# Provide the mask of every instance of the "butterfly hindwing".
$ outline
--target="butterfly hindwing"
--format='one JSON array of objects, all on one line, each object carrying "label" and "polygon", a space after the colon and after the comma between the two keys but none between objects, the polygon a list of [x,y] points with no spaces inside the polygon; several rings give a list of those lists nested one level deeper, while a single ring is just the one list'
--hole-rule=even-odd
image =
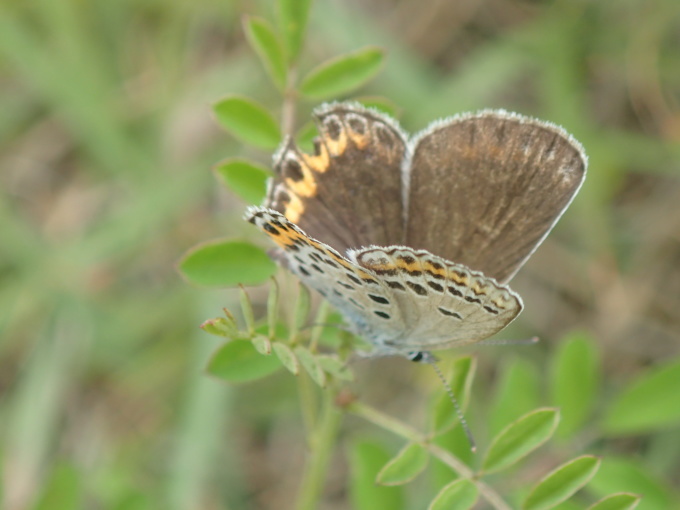
[{"label": "butterfly hindwing", "polygon": [[371,270],[392,292],[392,298],[406,326],[398,337],[386,340],[387,345],[402,352],[417,350],[448,348],[473,343],[485,339],[504,328],[520,313],[522,306],[521,298],[506,286],[502,285],[480,273],[450,262],[423,250],[416,250],[401,246],[373,247],[349,252],[349,258],[362,267]]},{"label": "butterfly hindwing", "polygon": [[376,244],[392,244],[403,238],[403,183],[401,167],[406,149],[406,139],[397,124],[388,117],[351,103],[329,105],[315,111],[315,118],[320,135],[315,142],[315,155],[306,155],[290,140],[275,155],[274,167],[276,176],[271,184],[265,205],[280,212],[310,235],[344,253],[347,249]]}]

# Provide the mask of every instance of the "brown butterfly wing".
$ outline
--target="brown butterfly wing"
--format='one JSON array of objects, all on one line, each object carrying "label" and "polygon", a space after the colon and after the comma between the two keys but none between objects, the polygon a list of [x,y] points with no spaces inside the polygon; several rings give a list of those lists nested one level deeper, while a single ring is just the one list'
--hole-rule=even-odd
[{"label": "brown butterfly wing", "polygon": [[310,235],[343,253],[348,249],[372,245],[387,245],[401,242],[403,238],[402,164],[406,147],[405,138],[396,123],[389,118],[355,104],[333,104],[314,112],[320,135],[316,142],[314,155],[303,154],[291,141],[284,145],[275,158],[275,177],[264,205],[280,212]]},{"label": "brown butterfly wing", "polygon": [[475,115],[459,117],[437,124],[415,140],[410,170],[405,244],[414,248],[425,249],[439,256],[479,271],[501,282],[508,282],[547,235],[576,194],[584,179],[587,162],[581,146],[563,130],[556,126],[502,111],[488,111]]}]

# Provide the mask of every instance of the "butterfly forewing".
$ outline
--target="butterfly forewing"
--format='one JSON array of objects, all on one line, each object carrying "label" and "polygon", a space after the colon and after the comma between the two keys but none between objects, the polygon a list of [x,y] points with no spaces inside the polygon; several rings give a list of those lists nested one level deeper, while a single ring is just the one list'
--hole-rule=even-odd
[{"label": "butterfly forewing", "polygon": [[376,345],[380,344],[382,338],[391,338],[399,335],[404,328],[399,308],[395,306],[390,295],[391,291],[377,275],[348,260],[329,246],[310,237],[298,227],[276,211],[261,207],[250,207],[246,213],[246,219],[257,226],[271,238],[281,248],[277,257],[285,257],[287,267],[292,271],[307,285],[320,293],[347,318],[355,333],[361,335]]},{"label": "butterfly forewing", "polygon": [[517,115],[495,111],[457,118],[436,124],[415,140],[412,158],[408,167],[410,171],[405,245],[425,249],[444,258],[479,271],[502,282],[508,281],[536,248],[551,229],[578,190],[585,176],[586,160],[580,145],[559,127]]}]

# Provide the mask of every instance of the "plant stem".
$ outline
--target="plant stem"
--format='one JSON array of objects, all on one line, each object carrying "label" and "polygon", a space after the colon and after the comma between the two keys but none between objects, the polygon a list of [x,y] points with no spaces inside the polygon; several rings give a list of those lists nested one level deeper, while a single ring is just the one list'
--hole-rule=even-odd
[{"label": "plant stem", "polygon": [[419,444],[444,463],[454,470],[462,477],[469,480],[475,484],[483,498],[496,510],[512,510],[496,491],[485,483],[476,478],[476,473],[462,461],[448,451],[428,441],[425,436],[406,424],[369,406],[355,401],[346,407],[346,410],[411,442]]},{"label": "plant stem", "polygon": [[[306,437],[311,438],[317,426],[318,410],[318,400],[313,382],[303,369],[298,375],[298,391],[300,398],[300,404],[303,421],[305,427]],[[312,447],[311,443],[313,439],[310,439],[307,444],[308,448]]]},{"label": "plant stem", "polygon": [[296,100],[297,96],[296,85],[297,71],[295,67],[291,66],[288,71],[288,80],[283,95],[283,102],[281,110],[281,130],[284,136],[284,137],[293,136],[295,127]]},{"label": "plant stem", "polygon": [[320,507],[318,503],[321,496],[331,456],[333,452],[336,438],[342,414],[336,407],[334,403],[334,392],[325,389],[324,393],[322,414],[317,423],[309,442],[310,449],[305,467],[305,471],[297,499],[296,510],[314,510]]}]

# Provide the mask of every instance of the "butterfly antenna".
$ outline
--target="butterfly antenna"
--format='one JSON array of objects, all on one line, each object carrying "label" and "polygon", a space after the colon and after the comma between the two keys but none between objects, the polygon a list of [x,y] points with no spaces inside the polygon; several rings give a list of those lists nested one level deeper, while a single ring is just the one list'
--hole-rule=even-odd
[{"label": "butterfly antenna", "polygon": [[476,453],[476,444],[470,429],[451,387],[441,371],[441,370],[434,359],[427,359],[426,361],[432,366],[443,385],[453,405],[458,418],[470,444],[471,451]]}]

